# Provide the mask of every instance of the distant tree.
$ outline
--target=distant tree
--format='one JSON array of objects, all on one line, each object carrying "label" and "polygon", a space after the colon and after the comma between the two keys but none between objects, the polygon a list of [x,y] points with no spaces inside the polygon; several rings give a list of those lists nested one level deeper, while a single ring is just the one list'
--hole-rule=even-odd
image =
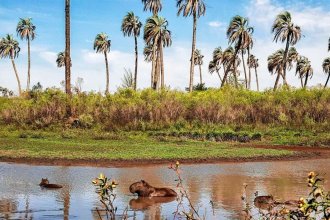
[{"label": "distant tree", "polygon": [[0,58],[10,58],[12,63],[16,78],[18,86],[19,94],[20,95],[22,94],[21,85],[19,77],[15,63],[14,59],[18,57],[20,50],[19,44],[18,41],[15,40],[12,35],[7,34],[5,38],[4,36],[0,41]]},{"label": "distant tree", "polygon": [[139,17],[135,16],[133,12],[128,12],[128,13],[124,18],[122,22],[122,26],[121,29],[125,37],[126,36],[134,36],[135,44],[135,65],[134,84],[134,89],[135,91],[137,87],[137,83],[138,65],[138,44],[137,39],[140,35],[140,31],[142,26],[142,24],[139,20]]},{"label": "distant tree", "polygon": [[94,51],[95,49],[97,53],[103,53],[105,57],[106,71],[106,87],[105,94],[108,94],[109,92],[109,66],[108,62],[107,53],[110,52],[111,42],[111,40],[109,40],[107,34],[103,33],[99,33],[101,34],[97,34],[97,35],[94,42]]},{"label": "distant tree", "polygon": [[130,70],[124,69],[125,71],[124,78],[122,80],[122,87],[125,88],[130,88],[134,89],[134,79],[132,71],[129,69]]},{"label": "distant tree", "polygon": [[291,15],[289,12],[285,11],[285,12],[280,13],[276,18],[272,27],[272,31],[274,34],[274,41],[276,42],[280,41],[282,42],[286,42],[286,46],[285,48],[282,62],[283,62],[281,66],[282,68],[281,74],[283,78],[285,84],[287,84],[286,78],[287,60],[290,45],[294,46],[300,39],[301,37],[301,28],[293,23],[292,20]]},{"label": "distant tree", "polygon": [[28,44],[28,67],[27,86],[27,90],[31,89],[30,88],[30,78],[31,60],[30,45],[31,41],[35,39],[35,33],[36,27],[32,22],[32,18],[23,18],[25,19],[20,18],[20,20],[18,23],[16,30],[18,36],[23,40],[27,40]]},{"label": "distant tree", "polygon": [[[237,66],[235,64],[235,59],[239,52],[240,52],[242,56],[242,60],[244,69],[245,79],[246,88],[248,88],[248,80],[244,59],[244,51],[249,48],[250,48],[253,41],[252,40],[252,34],[254,30],[253,28],[249,26],[248,18],[244,18],[240,16],[237,16],[233,17],[227,30],[227,35],[230,44],[234,44],[235,51],[234,56],[232,63],[233,68],[235,73],[236,71]],[[237,83],[237,75],[235,79]]]},{"label": "distant tree", "polygon": [[84,82],[84,79],[80,77],[78,77],[75,82],[75,86],[74,84],[73,91],[74,89],[75,93],[80,94],[82,91],[82,86]]},{"label": "distant tree", "polygon": [[65,66],[65,52],[61,52],[57,54],[57,60],[56,58],[57,67],[61,68],[61,67]]},{"label": "distant tree", "polygon": [[197,21],[202,15],[204,16],[206,11],[206,7],[204,1],[205,0],[177,0],[177,5],[178,11],[177,15],[179,16],[181,13],[183,17],[193,16],[193,28],[192,45],[191,56],[190,63],[191,61],[190,70],[190,74],[189,91],[192,92],[193,88],[194,67],[194,63],[195,57],[194,58],[196,46],[196,39]]},{"label": "distant tree", "polygon": [[306,88],[307,86],[307,82],[309,77],[310,79],[313,75],[313,67],[312,69],[311,64],[307,57],[305,57],[301,56],[297,62],[296,73],[299,74],[300,78],[305,78],[305,81],[303,87]]},{"label": "distant tree", "polygon": [[[223,52],[221,47],[218,47],[214,49],[212,59],[209,64],[208,68],[210,73],[213,74],[211,73],[217,72],[217,74],[220,80],[220,85],[222,82],[222,78],[220,74],[221,64],[224,68],[223,59]],[[225,72],[225,67],[224,70]]]},{"label": "distant tree", "polygon": [[0,92],[2,95],[2,97],[10,97],[14,95],[14,92],[6,88],[0,86]]},{"label": "distant tree", "polygon": [[248,59],[248,64],[249,68],[253,68],[255,70],[256,82],[257,87],[257,91],[261,91],[259,89],[259,85],[258,76],[257,69],[259,66],[258,60],[255,56],[251,54]]},{"label": "distant tree", "polygon": [[200,78],[200,84],[203,84],[202,75],[202,68],[204,55],[202,55],[201,50],[197,49],[195,50],[194,59],[195,57],[194,64],[195,66],[199,66]]},{"label": "distant tree", "polygon": [[325,84],[324,88],[326,88],[330,78],[330,57],[329,57],[325,59],[322,66],[323,67],[323,71],[327,74],[328,74],[328,77]]}]

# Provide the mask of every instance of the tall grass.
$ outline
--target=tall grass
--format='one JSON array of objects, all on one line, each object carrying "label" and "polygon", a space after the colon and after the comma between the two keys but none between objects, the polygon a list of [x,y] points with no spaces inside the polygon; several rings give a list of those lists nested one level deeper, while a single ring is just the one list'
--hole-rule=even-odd
[{"label": "tall grass", "polygon": [[[75,95],[70,100],[62,91],[55,89],[34,92],[29,98],[0,98],[0,119],[2,123],[20,126],[29,126],[40,128],[51,126],[71,126],[74,120],[78,122],[79,126],[86,128],[97,126],[107,130],[148,130],[163,129],[171,127],[183,127],[188,128],[194,126],[225,126],[229,125],[242,126],[283,126],[291,128],[304,127],[330,129],[330,89],[283,89],[275,92],[271,91],[259,92],[244,90],[239,90],[229,87],[218,90],[211,90],[189,93],[165,90],[158,92],[148,89],[136,92],[130,89],[119,90],[114,94],[104,96],[98,93],[83,93]],[[71,118],[67,116],[67,106],[71,108]]]}]

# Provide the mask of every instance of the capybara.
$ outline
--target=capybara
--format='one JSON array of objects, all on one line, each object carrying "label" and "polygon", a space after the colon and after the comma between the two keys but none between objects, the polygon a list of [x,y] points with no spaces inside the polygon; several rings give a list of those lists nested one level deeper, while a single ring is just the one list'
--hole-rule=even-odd
[{"label": "capybara", "polygon": [[176,197],[177,195],[177,193],[173,190],[169,188],[157,188],[152,186],[145,181],[143,180],[140,181],[135,183],[133,183],[129,188],[130,192],[134,194],[136,193],[139,197]]},{"label": "capybara", "polygon": [[48,179],[46,178],[45,180],[43,177],[39,185],[40,186],[46,188],[56,189],[61,188],[62,188],[62,186],[58,184],[50,184]]}]

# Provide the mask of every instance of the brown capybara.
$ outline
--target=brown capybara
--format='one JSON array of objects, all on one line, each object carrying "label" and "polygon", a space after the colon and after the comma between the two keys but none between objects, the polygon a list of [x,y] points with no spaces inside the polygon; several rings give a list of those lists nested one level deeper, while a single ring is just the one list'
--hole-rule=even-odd
[{"label": "brown capybara", "polygon": [[177,195],[177,193],[173,190],[169,188],[157,188],[150,185],[147,182],[143,180],[140,181],[135,183],[133,183],[129,188],[130,192],[134,194],[136,193],[139,197],[176,197]]},{"label": "brown capybara", "polygon": [[46,178],[45,180],[43,177],[39,185],[40,186],[46,188],[57,189],[62,188],[62,186],[57,184],[50,184],[48,179]]},{"label": "brown capybara", "polygon": [[161,204],[168,203],[175,201],[176,197],[139,197],[137,198],[131,199],[129,203],[131,209],[136,210],[145,210],[152,206],[157,206]]}]

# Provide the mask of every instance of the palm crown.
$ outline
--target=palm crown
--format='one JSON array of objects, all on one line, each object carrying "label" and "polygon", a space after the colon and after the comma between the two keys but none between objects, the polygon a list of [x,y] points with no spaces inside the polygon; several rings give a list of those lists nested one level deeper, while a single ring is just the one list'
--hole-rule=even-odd
[{"label": "palm crown", "polygon": [[227,35],[230,44],[235,44],[236,50],[239,49],[247,49],[248,47],[252,47],[252,36],[251,36],[254,30],[253,28],[249,26],[248,18],[244,18],[240,16],[235,16],[231,21],[227,31]]},{"label": "palm crown", "polygon": [[137,36],[137,38],[140,34],[140,32],[142,25],[143,24],[139,21],[139,17],[135,16],[136,15],[132,12],[129,12],[124,18],[122,24],[121,29],[125,37],[126,36]]},{"label": "palm crown", "polygon": [[33,26],[32,19],[33,18],[27,18],[23,19],[21,18],[17,26],[16,30],[18,35],[22,40],[25,39],[29,39],[33,40],[35,37],[35,32],[36,28],[34,24]]},{"label": "palm crown", "polygon": [[161,12],[162,8],[162,4],[161,0],[142,0],[142,2],[144,5],[144,11],[148,11],[148,10],[154,14],[155,15],[157,15],[160,10]]},{"label": "palm crown", "polygon": [[186,17],[193,15],[195,15],[198,17],[205,15],[206,9],[206,8],[205,4],[203,0],[177,0],[177,6],[178,10],[177,14],[179,15],[182,13],[183,16]]},{"label": "palm crown", "polygon": [[154,16],[150,18],[149,17],[144,28],[144,39],[147,45],[152,45],[160,40],[161,40],[164,46],[169,46],[172,44],[171,33],[167,28],[168,24],[167,20],[161,17],[157,16]]},{"label": "palm crown", "polygon": [[111,44],[111,40],[109,40],[107,34],[103,33],[99,33],[101,34],[97,34],[97,35],[94,42],[94,51],[95,49],[97,53],[105,53],[110,51]]},{"label": "palm crown", "polygon": [[17,40],[14,39],[12,35],[7,34],[6,37],[3,37],[0,42],[0,57],[3,58],[9,58],[13,59],[17,57],[18,57],[20,50],[19,44]]},{"label": "palm crown", "polygon": [[275,33],[274,40],[276,42],[278,41],[285,42],[287,39],[291,45],[294,45],[300,40],[301,36],[301,28],[293,23],[292,20],[291,15],[289,12],[285,11],[285,12],[279,14],[276,19],[272,27],[272,32]]}]

